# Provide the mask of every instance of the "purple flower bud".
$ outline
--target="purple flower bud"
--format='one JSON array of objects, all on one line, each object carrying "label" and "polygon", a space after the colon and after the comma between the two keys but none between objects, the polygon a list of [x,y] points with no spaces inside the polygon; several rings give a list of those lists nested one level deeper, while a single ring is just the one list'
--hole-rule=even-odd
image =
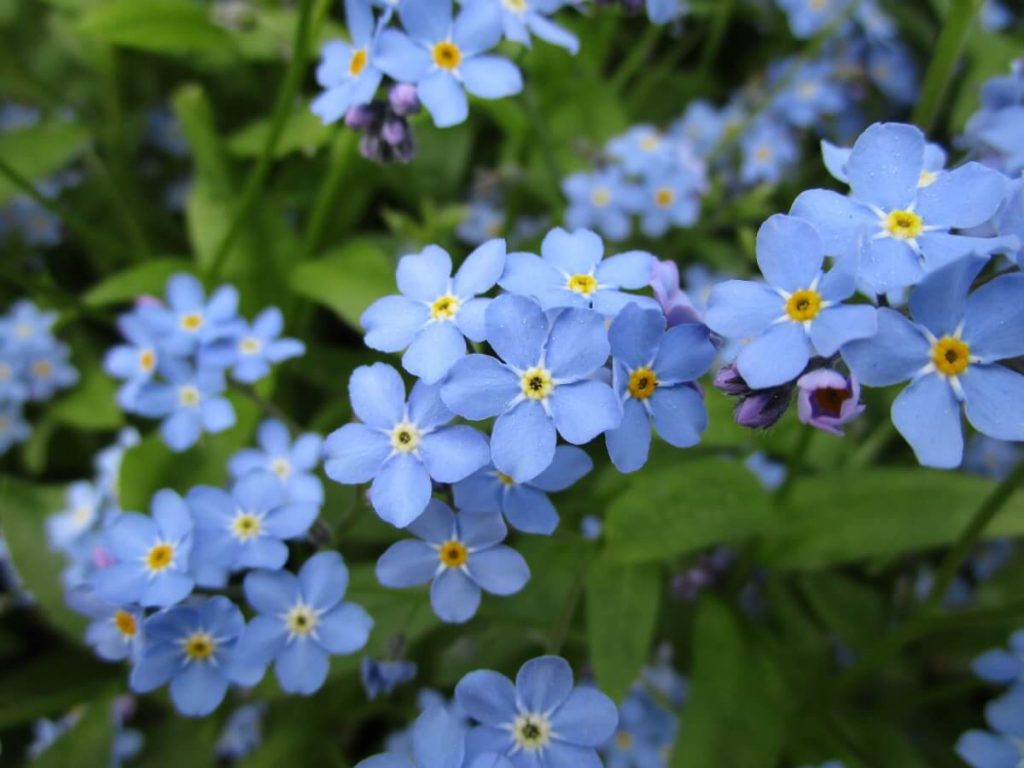
[{"label": "purple flower bud", "polygon": [[836,371],[828,369],[818,369],[802,376],[797,380],[798,394],[798,415],[801,422],[835,435],[843,436],[842,426],[861,415],[866,407],[860,401],[860,385],[853,376],[848,379]]},{"label": "purple flower bud", "polygon": [[409,135],[409,129],[405,120],[400,117],[389,117],[383,122],[380,133],[385,142],[393,147],[395,147],[406,141]]},{"label": "purple flower bud", "polygon": [[775,424],[784,414],[789,407],[792,391],[791,386],[787,385],[774,388],[754,391],[740,401],[734,410],[734,420],[741,426],[758,429],[765,429]]},{"label": "purple flower bud", "polygon": [[719,390],[728,395],[735,396],[745,396],[751,394],[752,391],[739,373],[734,364],[729,364],[722,367],[716,374],[713,380],[713,385]]},{"label": "purple flower bud", "polygon": [[359,147],[360,154],[368,160],[376,162],[384,162],[384,157],[386,144],[381,139],[378,135],[368,133],[362,137]]},{"label": "purple flower bud", "polygon": [[346,126],[358,130],[363,130],[368,129],[372,125],[376,118],[376,111],[372,105],[360,105],[352,107],[346,112],[345,119]]},{"label": "purple flower bud", "polygon": [[651,284],[656,298],[661,305],[667,320],[668,328],[685,323],[697,323],[703,320],[686,293],[680,287],[678,267],[672,260],[655,260],[652,270]]},{"label": "purple flower bud", "polygon": [[418,113],[421,109],[421,105],[417,94],[417,90],[414,85],[405,83],[398,83],[392,87],[389,93],[388,98],[391,109],[397,115],[402,117]]}]

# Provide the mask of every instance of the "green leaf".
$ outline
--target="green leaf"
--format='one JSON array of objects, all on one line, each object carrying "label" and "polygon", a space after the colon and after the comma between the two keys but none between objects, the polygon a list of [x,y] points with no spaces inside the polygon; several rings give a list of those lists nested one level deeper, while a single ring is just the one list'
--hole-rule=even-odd
[{"label": "green leaf", "polygon": [[97,367],[86,368],[83,373],[81,382],[65,396],[52,404],[49,411],[52,418],[57,422],[82,430],[111,430],[120,426],[125,418],[116,401],[117,383]]},{"label": "green leaf", "polygon": [[189,261],[175,258],[163,258],[148,261],[135,265],[106,278],[86,292],[82,299],[87,306],[98,307],[129,302],[141,295],[147,294],[162,295],[168,278],[175,273],[192,271],[193,266]]},{"label": "green leaf", "polygon": [[[299,109],[290,115],[278,140],[273,157],[280,158],[296,152],[311,154],[330,140],[332,127],[324,125],[308,108],[306,104],[302,104]],[[272,123],[268,117],[249,124],[230,137],[227,144],[229,151],[235,155],[251,158],[258,158],[263,154]]]},{"label": "green leaf", "polygon": [[[53,651],[35,655],[16,665],[5,666],[0,675],[0,730],[42,717],[59,717],[75,706],[92,699],[113,688],[124,689],[126,670],[124,666],[103,662],[84,649],[64,646]],[[55,765],[82,765],[80,761],[69,760]],[[106,765],[106,758],[94,764]]]},{"label": "green leaf", "polygon": [[34,768],[65,768],[71,765],[109,765],[114,743],[114,719],[112,713],[112,701],[109,697],[93,698],[90,703],[77,710],[80,718],[71,729],[60,737],[32,763]]},{"label": "green leaf", "polygon": [[942,29],[931,56],[930,62],[913,115],[913,121],[927,133],[933,128],[955,72],[960,55],[976,21],[976,17],[984,0],[951,0],[949,10],[943,23]]},{"label": "green leaf", "polygon": [[673,768],[775,768],[782,744],[785,704],[779,672],[771,659],[730,610],[715,598],[704,598],[700,604],[694,630],[693,669],[685,714],[671,764]]},{"label": "green leaf", "polygon": [[[88,130],[76,122],[64,120],[52,120],[28,127],[6,132],[0,132],[0,156],[16,171],[28,180],[34,182],[44,178],[61,169],[74,160],[89,144]],[[0,176],[0,205],[22,191],[4,176]]]},{"label": "green leaf", "polygon": [[232,45],[231,38],[226,31],[211,22],[208,7],[185,0],[111,0],[90,10],[81,20],[80,27],[82,32],[105,42],[157,53],[182,53],[208,51],[219,52]]},{"label": "green leaf", "polygon": [[698,550],[718,543],[737,540],[770,529],[775,520],[769,497],[752,474],[740,462],[713,458],[703,458],[679,463],[672,466],[648,467],[643,473],[630,476],[625,491],[612,499],[605,528],[609,556],[617,560],[629,562],[651,561]]},{"label": "green leaf", "polygon": [[[812,569],[875,557],[889,557],[946,545],[955,540],[968,523],[976,509],[994,485],[990,480],[964,474],[922,469],[876,469],[833,473],[799,480],[794,487],[786,514],[765,544],[761,559],[768,564],[782,568]],[[985,533],[990,538],[1024,533],[1024,493],[1016,492]]]},{"label": "green leaf", "polygon": [[47,622],[64,632],[69,637],[78,642],[85,627],[86,621],[66,608],[61,577],[65,564],[62,555],[50,549],[45,532],[45,521],[47,516],[62,510],[64,491],[63,487],[34,485],[12,478],[4,478],[0,483],[0,521],[14,566],[26,589],[34,596]]},{"label": "green leaf", "polygon": [[658,612],[661,584],[659,566],[652,564],[637,565],[616,563],[600,558],[592,564],[588,574],[586,589],[586,621],[591,656],[599,688],[616,701],[621,701],[638,677],[648,658]]},{"label": "green leaf", "polygon": [[394,264],[377,239],[366,237],[353,240],[317,260],[297,265],[291,272],[289,283],[295,292],[332,310],[354,328],[359,328],[359,318],[365,309],[379,297],[395,292]]}]

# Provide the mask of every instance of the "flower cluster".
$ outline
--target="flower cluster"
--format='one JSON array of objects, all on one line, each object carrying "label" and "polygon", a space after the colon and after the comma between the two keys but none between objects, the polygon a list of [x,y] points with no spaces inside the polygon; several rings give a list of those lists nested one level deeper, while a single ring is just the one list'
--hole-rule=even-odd
[{"label": "flower cluster", "polygon": [[1007,687],[1008,691],[985,706],[985,718],[990,730],[971,730],[961,735],[956,746],[956,752],[971,768],[1009,768],[1018,764],[1021,757],[1021,741],[1024,736],[1024,691],[1024,632],[1018,631],[1011,636],[1008,650],[997,649],[986,652],[972,662],[972,668],[976,676],[989,683]]},{"label": "flower cluster", "polygon": [[[605,258],[602,240],[592,231],[554,229],[544,239],[540,255],[506,252],[504,240],[489,240],[471,253],[453,276],[451,257],[436,245],[401,259],[396,275],[400,294],[379,299],[362,316],[368,347],[387,352],[403,352],[402,367],[419,378],[407,397],[400,372],[382,362],[355,370],[349,382],[349,394],[358,422],[337,429],[325,442],[325,471],[334,481],[351,484],[372,482],[369,498],[379,517],[419,539],[396,543],[379,559],[377,571],[381,584],[397,588],[431,581],[431,602],[438,616],[449,622],[466,621],[476,613],[481,590],[504,595],[520,591],[530,574],[520,555],[502,544],[507,532],[503,518],[522,532],[551,535],[559,517],[545,494],[566,489],[592,469],[591,459],[578,447],[603,434],[611,460],[621,472],[636,471],[647,461],[652,429],[672,446],[687,447],[697,444],[708,419],[696,380],[709,369],[715,352],[705,325],[693,321],[669,326],[660,304],[651,297],[627,292],[650,285],[656,261],[649,253],[634,251]],[[457,512],[433,497],[434,483],[450,484]],[[475,422],[494,419],[490,437],[472,426],[451,423],[456,416]],[[467,340],[479,350],[485,342],[491,353],[467,353]],[[485,296],[498,284],[505,292],[493,299]]]},{"label": "flower cluster", "polygon": [[202,433],[218,433],[235,425],[235,410],[226,396],[226,373],[241,384],[252,384],[268,375],[272,365],[303,354],[306,346],[300,341],[281,337],[284,316],[276,307],[265,309],[250,323],[238,316],[238,293],[233,286],[221,286],[207,298],[200,280],[189,274],[176,274],[167,281],[166,301],[143,296],[132,310],[119,318],[118,327],[126,342],[109,350],[103,365],[108,374],[124,382],[118,393],[118,402],[126,412],[163,420],[159,432],[172,451],[185,451],[196,443]]},{"label": "flower cluster", "polygon": [[[1024,376],[999,363],[1024,353],[1020,308],[1024,285],[1019,274],[1000,275],[972,291],[975,281],[996,253],[1014,253],[1020,245],[1014,236],[971,236],[957,231],[982,226],[997,213],[1012,188],[1007,177],[973,161],[949,171],[918,129],[903,124],[876,124],[867,129],[849,151],[826,147],[826,163],[835,176],[851,187],[849,196],[826,190],[810,190],[797,197],[789,216],[772,216],[758,233],[757,258],[765,282],[728,281],[714,287],[705,320],[714,332],[746,342],[737,356],[732,377],[719,377],[722,390],[742,397],[741,408],[761,397],[784,410],[794,381],[801,392],[801,419],[833,433],[862,410],[857,404],[859,385],[879,387],[911,381],[892,406],[893,422],[925,465],[951,468],[960,465],[963,452],[961,404],[971,424],[982,433],[1001,440],[1024,440],[1024,417],[1017,404],[1024,393]],[[848,302],[857,291],[873,302],[883,295],[890,306]],[[835,259],[830,271],[822,271],[825,257]],[[851,376],[833,369],[841,359]]]},{"label": "flower cluster", "polygon": [[26,440],[31,432],[31,428],[25,418],[24,411],[26,404],[50,400],[56,393],[73,385],[78,381],[78,373],[69,361],[70,353],[68,346],[54,337],[52,328],[58,317],[55,312],[39,310],[30,300],[18,300],[0,320],[0,454],[5,453],[12,445]]}]

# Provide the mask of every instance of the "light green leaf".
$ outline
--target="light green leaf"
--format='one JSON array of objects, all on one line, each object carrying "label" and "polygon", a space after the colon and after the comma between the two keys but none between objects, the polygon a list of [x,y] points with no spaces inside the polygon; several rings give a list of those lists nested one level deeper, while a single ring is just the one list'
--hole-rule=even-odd
[{"label": "light green leaf", "polygon": [[117,384],[97,366],[84,370],[80,383],[65,396],[53,403],[49,411],[52,418],[57,422],[82,430],[109,430],[117,428],[123,423],[124,417],[116,402]]},{"label": "light green leaf", "polygon": [[586,589],[586,619],[591,658],[594,666],[599,688],[619,703],[639,675],[648,658],[657,618],[661,587],[660,570],[656,564],[623,564],[600,559],[592,564],[588,574]]},{"label": "light green leaf", "polygon": [[[275,149],[274,157],[279,158],[297,152],[310,154],[328,142],[331,136],[331,127],[324,125],[304,104],[290,115],[284,127]],[[228,149],[232,154],[244,157],[255,158],[263,154],[272,123],[268,117],[251,123],[240,130],[228,139]]]},{"label": "light green leaf", "polygon": [[32,763],[34,768],[65,768],[72,765],[90,764],[95,765],[109,765],[114,743],[114,720],[111,709],[112,701],[108,696],[98,697],[94,691],[90,703],[76,710],[79,716],[78,720],[67,733],[62,735]]},{"label": "light green leaf", "polygon": [[190,272],[194,266],[186,260],[174,258],[163,258],[148,261],[135,265],[106,278],[85,293],[83,300],[87,306],[97,307],[129,302],[144,294],[162,295],[167,279],[172,275],[179,272]]},{"label": "light green leaf", "polygon": [[376,239],[367,237],[353,240],[317,260],[297,265],[290,274],[290,285],[295,292],[332,310],[354,328],[359,328],[359,317],[371,303],[382,296],[395,292],[394,264]]},{"label": "light green leaf", "polygon": [[212,23],[206,6],[185,0],[111,0],[90,10],[81,20],[80,27],[82,32],[104,42],[159,53],[182,53],[202,51],[219,52],[232,45],[231,39],[226,31]]},{"label": "light green leaf", "polygon": [[[0,156],[28,181],[36,182],[67,166],[89,143],[88,131],[76,122],[64,120],[53,120],[8,132],[0,132]],[[0,205],[19,193],[20,189],[5,177],[0,176]]]},{"label": "light green leaf", "polygon": [[643,473],[630,476],[624,492],[612,499],[605,528],[609,557],[628,562],[646,562],[698,550],[714,544],[741,539],[770,529],[776,519],[768,496],[753,475],[739,461],[711,458],[681,461],[669,466],[648,467]]}]

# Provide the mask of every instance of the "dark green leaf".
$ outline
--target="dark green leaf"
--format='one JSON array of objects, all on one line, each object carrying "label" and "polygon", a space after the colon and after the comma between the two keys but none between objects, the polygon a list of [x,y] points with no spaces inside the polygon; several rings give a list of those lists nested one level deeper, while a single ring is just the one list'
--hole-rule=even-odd
[{"label": "dark green leaf", "polygon": [[84,294],[83,300],[87,305],[95,307],[130,302],[139,296],[145,294],[162,295],[168,278],[175,273],[192,271],[193,266],[189,261],[173,258],[165,258],[146,261],[140,264],[130,267],[103,280]]},{"label": "dark green leaf", "polygon": [[[28,181],[38,181],[63,168],[86,148],[90,140],[87,130],[76,122],[64,120],[55,120],[7,132],[0,132],[0,156]],[[4,176],[0,176],[0,206],[21,190]]]},{"label": "dark green leaf", "polygon": [[81,430],[108,430],[117,428],[123,423],[124,417],[116,401],[117,383],[97,367],[85,369],[79,384],[65,396],[53,403],[49,412],[55,421]]},{"label": "dark green leaf", "polygon": [[[309,110],[307,105],[303,104],[289,116],[276,146],[274,157],[279,158],[297,152],[311,154],[330,140],[331,128],[325,125]],[[263,154],[271,127],[270,119],[261,119],[246,126],[232,136],[228,141],[228,148],[231,153],[242,157],[257,158]]]},{"label": "dark green leaf", "polygon": [[211,22],[209,7],[186,0],[111,0],[90,10],[81,20],[80,28],[84,33],[105,42],[152,52],[183,53],[201,51],[218,52],[231,45],[231,39],[227,32]]},{"label": "dark green leaf", "polygon": [[61,736],[44,752],[33,763],[34,768],[65,768],[72,765],[80,765],[85,761],[100,765],[109,764],[114,742],[114,721],[111,708],[112,700],[108,697],[97,697],[77,711],[81,717],[70,730]]}]

